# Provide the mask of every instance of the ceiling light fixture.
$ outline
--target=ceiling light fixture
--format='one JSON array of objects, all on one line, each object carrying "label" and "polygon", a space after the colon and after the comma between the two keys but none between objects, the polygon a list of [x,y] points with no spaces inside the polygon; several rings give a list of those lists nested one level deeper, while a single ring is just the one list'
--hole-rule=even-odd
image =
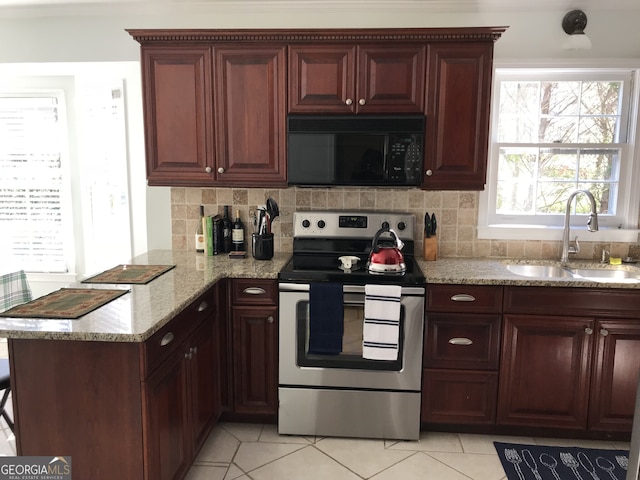
[{"label": "ceiling light fixture", "polygon": [[578,49],[591,49],[592,44],[591,41],[584,31],[587,24],[587,16],[582,10],[572,10],[565,15],[562,22],[562,28],[569,36],[563,44],[563,49],[569,49],[573,50]]}]

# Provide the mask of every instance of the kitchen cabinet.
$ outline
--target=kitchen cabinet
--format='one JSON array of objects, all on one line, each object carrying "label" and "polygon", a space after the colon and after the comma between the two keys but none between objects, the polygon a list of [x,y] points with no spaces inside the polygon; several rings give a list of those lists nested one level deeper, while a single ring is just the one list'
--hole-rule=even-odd
[{"label": "kitchen cabinet", "polygon": [[150,185],[217,186],[286,186],[286,113],[381,114],[425,113],[427,117],[424,189],[482,190],[485,182],[489,123],[489,107],[493,45],[506,28],[502,27],[403,29],[127,30],[141,45],[148,181]]},{"label": "kitchen cabinet", "polygon": [[426,110],[427,120],[425,147],[425,175],[422,188],[430,190],[483,190],[485,186],[488,149],[493,47],[493,41],[485,42],[465,43],[459,42],[429,44],[427,54],[427,65]]},{"label": "kitchen cabinet", "polygon": [[219,405],[215,355],[214,326],[217,320],[213,300],[216,286],[198,298],[144,342],[76,341],[41,339],[9,339],[9,346],[12,365],[12,392],[15,409],[17,454],[25,456],[49,455],[53,452],[63,452],[73,458],[74,477],[97,479],[183,479],[217,418]]},{"label": "kitchen cabinet", "polygon": [[500,341],[502,290],[500,286],[442,285],[430,285],[427,289],[426,322],[424,347],[423,376],[422,423],[480,424],[489,425],[495,424],[498,381],[498,365]]},{"label": "kitchen cabinet", "polygon": [[498,424],[515,425],[590,432],[631,432],[636,385],[640,368],[640,325],[637,320],[637,313],[640,309],[640,300],[633,290],[535,287],[505,287],[504,316],[504,332],[502,345],[498,410]]},{"label": "kitchen cabinet", "polygon": [[424,108],[425,60],[425,44],[368,45],[346,44],[340,45],[306,44],[289,46],[289,83],[288,87],[289,113],[328,113],[343,114],[366,113],[422,113]]},{"label": "kitchen cabinet", "polygon": [[277,358],[278,354],[277,307],[277,282],[273,280],[255,279],[232,279],[231,284],[231,311],[233,351],[233,371],[234,415],[252,418],[274,418],[277,413],[278,404],[277,395]]},{"label": "kitchen cabinet", "polygon": [[180,46],[142,46],[141,51],[147,173],[148,185],[182,185],[211,183],[213,178],[211,173],[215,166],[215,154],[213,128],[212,50],[210,46],[187,45]]},{"label": "kitchen cabinet", "polygon": [[215,97],[216,159],[215,181],[221,185],[263,186],[267,185],[286,186],[285,124],[286,118],[286,46],[269,44],[235,45],[224,44],[214,46],[215,65],[214,84]]}]

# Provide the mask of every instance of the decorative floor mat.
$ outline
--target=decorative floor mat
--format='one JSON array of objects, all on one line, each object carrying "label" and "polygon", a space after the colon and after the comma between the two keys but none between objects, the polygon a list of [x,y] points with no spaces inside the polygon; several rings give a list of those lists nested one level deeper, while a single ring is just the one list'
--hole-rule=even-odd
[{"label": "decorative floor mat", "polygon": [[629,450],[610,450],[573,447],[563,447],[516,444],[493,442],[505,472],[509,480],[583,480],[588,478],[595,480],[625,480],[627,471]]},{"label": "decorative floor mat", "polygon": [[0,314],[1,317],[36,318],[65,319],[76,319],[96,309],[129,292],[129,290],[117,289],[62,288],[56,291],[27,303],[16,306]]},{"label": "decorative floor mat", "polygon": [[144,284],[148,283],[159,276],[174,268],[176,265],[119,265],[97,275],[83,280],[82,283],[100,283],[123,284]]}]

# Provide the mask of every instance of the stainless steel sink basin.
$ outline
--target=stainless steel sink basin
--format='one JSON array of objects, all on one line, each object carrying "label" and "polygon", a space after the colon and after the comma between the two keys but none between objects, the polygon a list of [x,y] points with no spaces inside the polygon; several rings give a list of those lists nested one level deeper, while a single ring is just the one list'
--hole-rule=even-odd
[{"label": "stainless steel sink basin", "polygon": [[640,276],[634,272],[624,270],[612,269],[600,269],[578,268],[568,268],[568,271],[577,279],[582,279],[600,282],[625,283],[640,283]]},{"label": "stainless steel sink basin", "polygon": [[570,278],[574,276],[565,269],[559,266],[549,265],[516,264],[508,264],[506,267],[509,271],[515,274],[528,277],[541,278]]},{"label": "stainless steel sink basin", "polygon": [[589,281],[605,283],[640,283],[640,274],[635,272],[622,269],[608,268],[590,268],[564,267],[557,265],[517,264],[506,264],[506,269],[517,275],[533,278],[538,278],[542,279],[551,278],[566,278],[585,281]]}]

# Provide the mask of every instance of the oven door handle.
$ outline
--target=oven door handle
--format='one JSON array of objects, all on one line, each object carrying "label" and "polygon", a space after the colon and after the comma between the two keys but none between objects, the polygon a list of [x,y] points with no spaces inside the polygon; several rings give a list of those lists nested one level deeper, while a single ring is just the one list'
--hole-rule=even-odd
[{"label": "oven door handle", "polygon": [[[308,292],[310,287],[310,283],[289,283],[281,282],[279,285],[279,292]],[[425,288],[420,286],[402,286],[402,296],[411,295],[424,296],[425,292]],[[365,285],[343,285],[343,292],[346,294],[360,294],[364,295],[365,291]]]}]

